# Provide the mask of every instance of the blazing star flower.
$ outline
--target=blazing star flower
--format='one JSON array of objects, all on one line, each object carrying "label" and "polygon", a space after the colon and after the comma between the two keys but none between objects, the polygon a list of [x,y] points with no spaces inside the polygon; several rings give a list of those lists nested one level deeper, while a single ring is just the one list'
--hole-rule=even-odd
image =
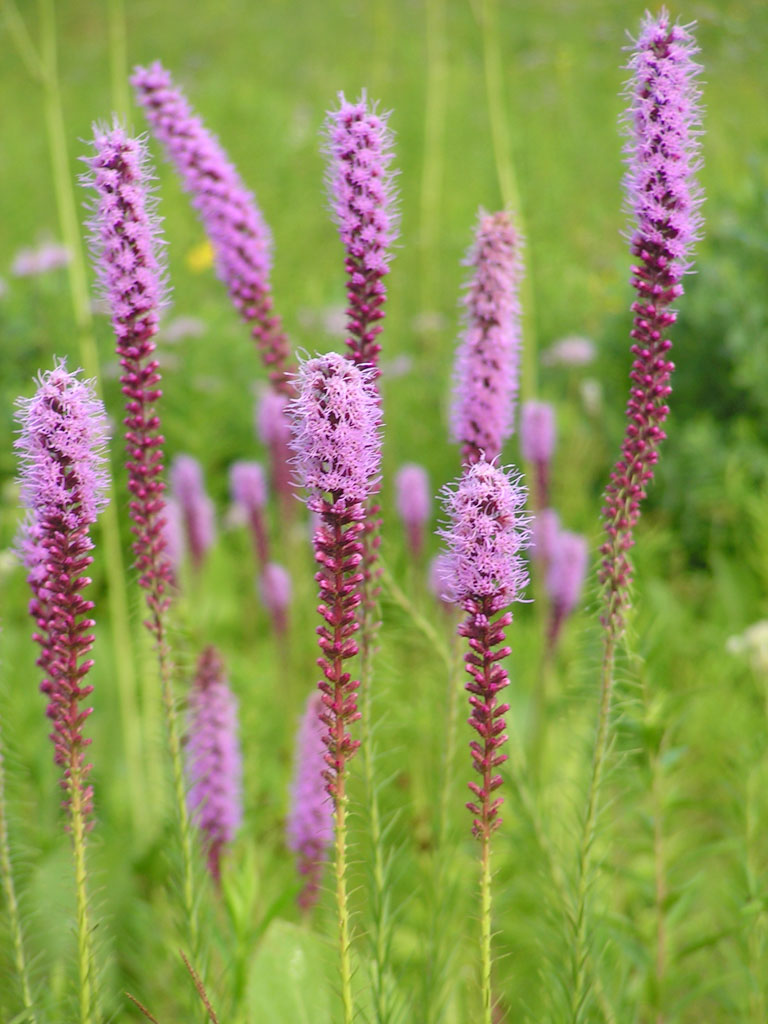
[{"label": "blazing star flower", "polygon": [[291,428],[287,413],[287,399],[285,395],[271,390],[266,390],[259,400],[256,412],[256,428],[258,436],[269,452],[272,483],[274,490],[283,500],[285,513],[293,508],[294,493],[291,484],[290,459],[290,446]]},{"label": "blazing star flower", "polygon": [[366,515],[365,504],[378,485],[381,453],[379,405],[372,370],[359,367],[334,352],[302,363],[297,374],[297,397],[291,404],[294,427],[292,443],[298,483],[308,492],[307,506],[321,517],[313,537],[321,602],[318,610],[325,623],[317,629],[322,656],[318,661],[325,678],[319,683],[323,704],[320,718],[326,728],[323,739],[327,748],[325,780],[336,809],[344,799],[344,778],[346,762],[360,744],[347,732],[348,726],[359,718],[355,696],[359,683],[344,669],[344,662],[359,651],[354,636],[359,627],[356,611],[361,601],[360,586],[364,577],[359,570],[363,557],[361,538]]},{"label": "blazing star flower", "polygon": [[287,613],[290,605],[292,588],[291,577],[284,567],[274,562],[268,562],[263,568],[259,583],[260,594],[263,602],[271,616],[276,633],[281,636],[285,634],[287,627]]},{"label": "blazing star flower", "polygon": [[95,130],[93,156],[86,159],[90,171],[83,183],[93,188],[97,197],[90,223],[95,268],[110,310],[120,363],[122,391],[126,398],[125,435],[134,553],[152,617],[148,625],[158,640],[163,630],[159,620],[169,603],[168,592],[173,580],[172,566],[166,550],[164,526],[163,437],[155,406],[162,394],[159,388],[161,377],[154,354],[159,312],[165,301],[159,225],[148,189],[147,155],[144,141],[128,136],[118,124],[108,130]]},{"label": "blazing star flower", "polygon": [[613,638],[622,631],[632,571],[627,553],[634,542],[633,534],[665,433],[662,427],[668,413],[669,380],[674,366],[667,356],[672,344],[665,335],[677,316],[670,306],[682,293],[681,277],[689,267],[691,248],[702,224],[698,209],[702,196],[693,179],[698,165],[699,93],[694,79],[699,69],[692,59],[697,47],[687,28],[671,23],[666,9],[656,17],[647,15],[629,63],[632,76],[627,88],[629,93],[626,193],[633,220],[631,247],[637,263],[632,270],[632,283],[638,296],[632,307],[634,315],[630,398],[627,407],[627,424],[621,455],[611,474],[603,510],[606,538],[601,548],[602,562],[599,574],[605,596],[604,624]]},{"label": "blazing star flower", "polygon": [[258,560],[263,564],[268,563],[269,549],[266,528],[264,521],[264,509],[267,498],[267,489],[263,468],[259,462],[239,461],[230,466],[230,490],[233,501],[243,511],[249,523]]},{"label": "blazing star flower", "polygon": [[18,402],[20,435],[15,443],[20,459],[21,501],[29,514],[20,543],[33,594],[29,610],[38,628],[33,637],[42,649],[38,664],[46,675],[40,687],[50,700],[46,712],[52,723],[56,763],[64,769],[62,785],[71,800],[73,786],[79,791],[81,811],[85,818],[92,810],[92,789],[86,782],[90,766],[84,762],[84,749],[91,741],[83,737],[83,726],[92,709],[79,706],[93,691],[84,681],[93,662],[87,659],[94,642],[90,615],[95,605],[82,595],[91,581],[84,573],[92,562],[90,528],[107,502],[108,483],[105,450],[108,426],[105,411],[90,382],[84,382],[61,363],[39,377],[36,395]]},{"label": "blazing star flower", "polygon": [[555,538],[546,579],[546,589],[552,605],[549,629],[550,644],[554,645],[564,622],[570,615],[578,603],[583,586],[588,564],[588,544],[584,536],[567,531],[558,531]]},{"label": "blazing star flower", "polygon": [[290,355],[288,342],[278,317],[273,314],[270,280],[272,243],[270,234],[252,193],[247,190],[235,167],[218,141],[205,127],[201,119],[194,115],[186,98],[160,63],[156,62],[149,68],[136,67],[132,80],[138,102],[143,108],[153,130],[179,175],[206,230],[215,251],[217,268],[241,317],[249,326],[275,389],[290,395],[289,365]]},{"label": "blazing star flower", "polygon": [[521,342],[519,288],[522,275],[521,241],[508,212],[503,211],[490,215],[481,212],[473,246],[465,263],[475,269],[466,294],[466,328],[456,356],[452,418],[453,437],[462,447],[464,462],[475,463],[483,454],[488,461],[499,455],[505,440],[512,434],[519,373],[519,353]]},{"label": "blazing star flower", "polygon": [[186,768],[189,785],[188,804],[192,818],[204,836],[210,873],[215,881],[219,881],[221,855],[224,845],[233,839],[242,819],[242,762],[237,733],[237,702],[228,685],[222,660],[214,647],[209,646],[200,655],[189,701],[186,759]]},{"label": "blazing star flower", "polygon": [[423,545],[425,525],[431,513],[431,494],[427,472],[423,467],[414,463],[407,463],[398,470],[395,480],[397,505],[398,511],[405,527],[409,548],[416,558],[420,555]]},{"label": "blazing star flower", "polygon": [[370,108],[364,92],[358,103],[350,103],[340,94],[340,107],[328,114],[326,132],[329,159],[328,183],[333,213],[345,251],[348,306],[346,311],[349,355],[355,363],[376,366],[381,347],[376,340],[382,329],[383,307],[387,295],[383,280],[389,270],[390,250],[396,235],[393,176],[389,166],[392,159],[392,135],[387,126],[387,117]]},{"label": "blazing star flower", "polygon": [[170,478],[172,493],[182,512],[186,538],[194,567],[199,570],[203,563],[208,550],[213,545],[215,530],[215,517],[213,504],[205,490],[202,468],[197,459],[187,455],[179,455],[173,460],[170,470]]},{"label": "blazing star flower", "polygon": [[297,856],[298,872],[306,880],[298,898],[299,906],[305,911],[310,909],[317,901],[323,864],[333,837],[333,806],[323,783],[325,765],[326,746],[323,739],[325,727],[320,717],[323,707],[321,695],[315,691],[308,699],[298,732],[294,760],[294,770],[289,813],[286,824],[288,846]]},{"label": "blazing star flower", "polygon": [[534,466],[536,481],[536,508],[546,508],[549,503],[549,483],[550,465],[555,445],[555,412],[551,404],[539,401],[529,401],[522,404],[520,424],[520,446],[523,459]]},{"label": "blazing star flower", "polygon": [[529,577],[521,553],[529,544],[528,518],[523,511],[526,495],[518,476],[481,459],[465,469],[457,485],[443,489],[443,503],[450,522],[438,532],[447,543],[456,599],[467,614],[458,632],[469,639],[470,652],[465,656],[471,711],[469,723],[481,738],[470,743],[473,765],[483,780],[481,784],[471,782],[469,786],[476,800],[466,804],[474,817],[473,832],[486,843],[499,824],[498,809],[503,800],[491,796],[503,782],[496,770],[507,758],[497,751],[507,739],[503,717],[510,706],[498,703],[497,697],[510,681],[502,663],[510,651],[509,646],[499,647],[505,639],[504,628],[512,622],[511,612],[502,610],[521,598]]}]

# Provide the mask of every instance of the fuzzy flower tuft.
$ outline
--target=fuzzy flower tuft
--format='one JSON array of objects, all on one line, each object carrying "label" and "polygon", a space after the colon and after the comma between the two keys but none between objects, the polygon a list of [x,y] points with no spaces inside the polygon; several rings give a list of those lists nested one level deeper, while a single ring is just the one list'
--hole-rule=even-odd
[{"label": "fuzzy flower tuft", "polygon": [[242,764],[238,738],[237,703],[228,685],[222,660],[214,647],[209,646],[200,655],[189,701],[186,768],[189,785],[188,804],[193,819],[204,835],[209,869],[215,881],[220,879],[220,859],[223,846],[233,839],[242,818]]},{"label": "fuzzy flower tuft", "polygon": [[518,599],[528,581],[527,569],[521,553],[529,544],[529,517],[523,512],[527,490],[521,485],[519,476],[482,460],[468,468],[456,486],[449,486],[443,489],[444,507],[450,518],[450,525],[438,531],[448,544],[455,576],[455,591],[458,602],[471,601],[488,597],[498,598],[499,607]]},{"label": "fuzzy flower tuft", "polygon": [[107,502],[106,440],[108,420],[91,383],[82,381],[62,363],[40,376],[34,397],[18,401],[19,438],[14,442],[20,458],[21,499],[29,514],[18,545],[29,571],[29,580],[33,595],[29,609],[38,629],[33,637],[42,649],[37,663],[45,675],[40,687],[49,699],[46,715],[52,720],[56,763],[65,770],[62,785],[70,798],[72,785],[80,792],[82,814],[87,815],[92,807],[92,788],[85,783],[90,766],[84,763],[84,749],[90,741],[83,737],[83,724],[92,711],[79,706],[93,691],[84,679],[93,662],[86,658],[93,646],[93,603],[82,595],[91,581],[84,573],[93,560],[89,552],[94,548],[88,531]]},{"label": "fuzzy flower tuft", "polygon": [[348,505],[363,502],[376,490],[379,479],[380,441],[379,431],[380,417],[372,371],[358,367],[334,352],[304,361],[300,366],[296,380],[298,396],[291,404],[294,426],[292,446],[296,454],[295,465],[299,484],[311,492],[310,508],[321,512],[324,495],[330,494],[333,501]]},{"label": "fuzzy flower tuft", "polygon": [[309,696],[299,729],[294,759],[294,771],[291,789],[291,804],[286,826],[288,847],[297,855],[298,872],[306,879],[298,900],[301,908],[308,911],[318,899],[322,865],[333,837],[333,806],[323,782],[326,748],[323,738],[325,728],[320,717],[323,707],[320,693],[315,693]]},{"label": "fuzzy flower tuft", "polygon": [[503,211],[493,214],[481,212],[473,246],[465,262],[475,270],[466,293],[466,328],[456,356],[452,418],[453,437],[462,447],[464,462],[476,462],[483,453],[488,461],[499,455],[505,441],[513,431],[515,401],[518,389],[519,355],[521,340],[519,289],[522,276],[521,239],[509,213]]},{"label": "fuzzy flower tuft", "polygon": [[382,280],[389,270],[390,250],[397,233],[394,203],[393,175],[389,167],[392,159],[392,136],[387,124],[387,116],[378,114],[364,93],[358,103],[349,103],[341,93],[339,108],[329,113],[326,126],[327,150],[329,158],[328,184],[333,212],[346,253],[348,307],[347,312],[347,343],[352,361],[376,366],[380,345],[375,341],[380,331],[386,290]]},{"label": "fuzzy flower tuft", "polygon": [[289,347],[279,319],[273,314],[270,283],[271,257],[271,236],[253,195],[245,186],[221,145],[192,111],[186,98],[160,63],[156,62],[149,68],[136,67],[132,80],[138,101],[143,108],[154,132],[180,176],[215,250],[218,272],[243,320],[248,324],[270,374],[273,387],[287,394],[291,388],[287,377]]}]

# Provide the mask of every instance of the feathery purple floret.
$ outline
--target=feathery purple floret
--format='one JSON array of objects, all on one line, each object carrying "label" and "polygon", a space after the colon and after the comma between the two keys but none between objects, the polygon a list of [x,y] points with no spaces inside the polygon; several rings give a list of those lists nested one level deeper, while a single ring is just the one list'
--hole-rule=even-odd
[{"label": "feathery purple floret", "polygon": [[392,135],[387,125],[387,116],[378,114],[374,107],[370,109],[364,92],[358,103],[350,103],[339,93],[340,108],[329,113],[326,126],[327,150],[330,161],[328,183],[333,213],[345,251],[345,267],[347,274],[347,343],[350,357],[355,363],[376,366],[381,347],[376,340],[382,329],[383,309],[386,293],[383,279],[389,270],[390,250],[397,233],[394,206],[393,174],[390,168],[392,157]]},{"label": "feathery purple floret", "polygon": [[373,372],[333,353],[302,362],[297,375],[297,397],[291,404],[294,426],[293,444],[298,483],[308,491],[307,505],[320,517],[313,538],[321,603],[317,608],[325,623],[317,629],[322,656],[318,661],[325,678],[319,682],[323,706],[320,717],[326,729],[323,740],[327,748],[324,776],[328,792],[336,806],[344,797],[345,764],[360,744],[348,733],[348,726],[359,718],[355,696],[359,684],[344,668],[344,662],[359,651],[354,635],[359,628],[357,612],[361,602],[363,547],[361,539],[366,517],[365,504],[378,485],[381,453],[380,413]]},{"label": "feathery purple floret", "polygon": [[373,374],[368,368],[359,368],[335,352],[301,362],[297,376],[297,397],[291,404],[294,426],[293,447],[298,483],[311,492],[309,507],[317,511],[323,511],[323,495],[330,494],[332,503],[350,507],[365,501],[376,490],[379,480],[380,446],[379,428],[380,420]]},{"label": "feathery purple floret", "polygon": [[449,517],[449,524],[438,532],[448,544],[447,568],[452,570],[456,598],[467,613],[457,630],[468,639],[470,650],[465,656],[466,670],[471,679],[466,683],[471,709],[469,723],[480,738],[470,743],[473,766],[481,777],[481,783],[470,782],[469,787],[475,799],[466,805],[473,815],[473,834],[487,842],[500,823],[497,813],[503,799],[493,796],[503,781],[496,770],[507,758],[498,750],[506,740],[504,716],[510,705],[498,703],[497,696],[510,682],[501,661],[511,652],[508,646],[499,647],[505,639],[504,628],[512,622],[512,613],[503,610],[520,598],[529,577],[521,553],[529,544],[528,518],[523,511],[526,494],[518,476],[481,459],[465,469],[456,487],[445,487],[443,494],[444,508]]},{"label": "feathery purple floret", "polygon": [[671,23],[666,9],[657,17],[647,16],[628,66],[633,75],[627,86],[631,104],[627,116],[628,143],[626,149],[629,164],[626,177],[627,201],[634,219],[631,241],[632,252],[638,262],[632,269],[632,283],[639,296],[632,306],[634,315],[630,398],[627,407],[628,422],[620,458],[612,472],[603,513],[607,538],[601,549],[602,561],[599,577],[604,589],[606,609],[602,619],[613,638],[622,631],[632,571],[627,552],[634,542],[633,534],[665,433],[661,427],[668,413],[669,382],[674,365],[667,357],[672,344],[665,334],[677,316],[670,306],[682,293],[681,278],[689,267],[691,247],[699,232],[701,193],[693,178],[699,164],[698,151],[699,93],[694,80],[699,69],[692,59],[697,48],[692,36],[685,27]]},{"label": "feathery purple floret", "polygon": [[129,137],[118,124],[105,131],[97,129],[94,138],[95,155],[85,160],[91,170],[83,182],[94,189],[97,197],[90,223],[96,271],[108,303],[122,371],[121,382],[126,401],[125,434],[134,554],[153,619],[147,624],[158,639],[162,633],[160,618],[169,603],[168,591],[173,579],[172,567],[167,551],[164,527],[163,438],[155,405],[161,396],[158,363],[153,356],[160,309],[165,300],[160,257],[161,240],[153,200],[148,191],[147,153],[143,140]]},{"label": "feathery purple floret", "polygon": [[202,467],[197,459],[188,455],[179,455],[174,458],[170,468],[170,480],[172,492],[180,508],[187,542],[194,567],[198,570],[202,565],[206,555],[214,540],[215,530],[215,517],[213,504],[205,490]]},{"label": "feathery purple floret", "polygon": [[413,554],[418,557],[423,547],[424,529],[431,513],[431,493],[428,475],[423,466],[413,463],[407,463],[398,470],[395,480],[397,509],[405,528],[409,546]]},{"label": "feathery purple floret", "polygon": [[296,742],[293,779],[291,788],[290,809],[286,824],[287,845],[297,856],[298,872],[306,879],[298,898],[299,907],[307,911],[317,900],[323,863],[333,837],[333,805],[328,795],[323,781],[326,747],[324,740],[325,727],[320,717],[323,709],[321,694],[310,694],[300,725]]},{"label": "feathery purple floret", "polygon": [[29,610],[38,628],[33,637],[42,649],[37,663],[45,675],[40,687],[50,700],[45,714],[52,720],[56,763],[64,769],[63,788],[79,787],[84,815],[92,810],[92,788],[85,784],[90,765],[84,764],[84,749],[91,740],[83,738],[83,724],[93,709],[81,710],[79,704],[93,692],[83,681],[93,662],[85,659],[93,647],[93,603],[82,596],[91,579],[83,574],[92,562],[89,529],[107,502],[107,477],[105,447],[108,435],[106,413],[90,382],[83,382],[62,363],[40,376],[35,396],[18,402],[20,435],[15,444],[20,460],[21,501],[30,514],[23,526],[19,546],[29,570],[29,580],[33,594]]},{"label": "feathery purple floret", "polygon": [[204,835],[209,869],[215,881],[220,878],[220,861],[223,845],[233,839],[242,818],[242,763],[238,737],[237,702],[228,685],[222,660],[214,647],[209,646],[200,655],[189,701],[186,755],[186,770],[189,787],[187,801],[191,816]]},{"label": "feathery purple floret", "polygon": [[500,455],[504,443],[513,431],[515,401],[518,389],[519,355],[521,340],[519,289],[522,276],[521,240],[508,212],[503,211],[490,215],[481,212],[473,246],[465,262],[475,270],[465,295],[466,327],[456,355],[452,417],[453,437],[461,446],[464,462],[473,463],[484,454],[488,461]]},{"label": "feathery purple floret", "polygon": [[218,140],[206,130],[200,118],[194,115],[185,97],[158,61],[148,68],[136,67],[132,80],[138,101],[144,109],[153,131],[179,174],[203,223],[215,250],[218,272],[243,320],[249,324],[274,388],[289,395],[289,346],[278,317],[273,314],[270,285],[271,255],[271,237],[252,193],[248,191]]}]

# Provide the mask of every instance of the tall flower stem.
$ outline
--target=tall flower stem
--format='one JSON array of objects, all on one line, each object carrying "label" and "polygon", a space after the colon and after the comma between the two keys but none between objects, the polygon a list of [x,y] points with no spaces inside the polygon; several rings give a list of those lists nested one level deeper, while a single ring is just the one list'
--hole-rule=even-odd
[{"label": "tall flower stem", "polygon": [[492,1024],[492,1006],[491,973],[492,962],[491,949],[491,862],[490,837],[487,833],[481,840],[481,855],[480,859],[481,871],[481,988],[483,1024]]},{"label": "tall flower stem", "polygon": [[335,837],[335,868],[340,964],[341,994],[345,1024],[352,1024],[354,1013],[351,985],[350,934],[346,879],[347,862],[346,855],[346,815],[347,797],[343,777],[337,790],[335,813],[336,820]]},{"label": "tall flower stem", "polygon": [[70,765],[69,784],[70,823],[73,845],[77,910],[77,933],[80,1017],[81,1024],[90,1024],[92,1017],[92,977],[93,955],[89,917],[87,884],[86,849],[86,825],[82,795],[82,784],[79,764],[73,759]]},{"label": "tall flower stem", "polygon": [[19,980],[24,1008],[26,1012],[25,1019],[31,1024],[37,1024],[37,1018],[34,1012],[26,958],[22,925],[13,877],[6,814],[5,781],[4,760],[0,743],[0,874],[6,903],[13,946],[14,961]]}]

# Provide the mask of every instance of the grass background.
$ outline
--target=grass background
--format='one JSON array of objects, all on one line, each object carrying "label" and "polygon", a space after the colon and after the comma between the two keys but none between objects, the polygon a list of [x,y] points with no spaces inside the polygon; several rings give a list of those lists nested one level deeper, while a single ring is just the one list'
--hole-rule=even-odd
[{"label": "grass background", "polygon": [[[720,2],[672,9],[685,23],[696,18],[703,70],[705,230],[673,339],[678,366],[668,440],[637,548],[637,610],[621,681],[609,809],[603,817],[592,938],[601,990],[584,1012],[599,1021],[606,1001],[620,1022],[766,1020],[766,667],[726,651],[727,640],[766,614],[768,583],[768,345],[765,73],[768,15],[762,3]],[[383,358],[385,369],[384,558],[396,581],[439,631],[446,632],[402,546],[390,486],[396,465],[411,458],[427,464],[436,488],[457,473],[457,454],[446,438],[446,412],[466,247],[479,209],[502,203],[486,90],[482,3],[437,0],[358,3],[135,3],[125,5],[128,64],[163,60],[254,190],[275,238],[274,299],[298,350],[338,348],[344,271],[324,192],[319,130],[338,90],[379,99],[396,136],[401,235],[390,278]],[[554,501],[564,523],[597,541],[600,494],[619,442],[626,386],[630,291],[621,185],[622,50],[643,14],[642,4],[499,2],[490,39],[500,57],[503,111],[528,239],[529,288],[526,330],[537,393],[557,404],[560,439],[554,474]],[[204,642],[221,644],[241,703],[246,773],[246,825],[233,850],[225,902],[204,891],[211,990],[225,1020],[301,1019],[285,991],[305,988],[317,993],[311,1020],[333,1014],[334,978],[312,936],[333,934],[331,900],[324,900],[311,932],[280,931],[273,918],[295,922],[293,874],[282,838],[294,725],[314,678],[311,554],[300,521],[289,529],[274,516],[272,538],[294,574],[296,596],[289,645],[278,652],[254,590],[246,537],[225,530],[202,579],[188,582],[179,615],[179,645],[187,668]],[[14,846],[37,991],[50,1020],[60,1020],[69,1001],[72,945],[68,854],[26,619],[25,579],[7,553],[17,524],[11,404],[55,354],[79,360],[65,272],[17,280],[8,271],[18,248],[59,232],[39,86],[26,73],[6,28],[0,28],[0,95],[5,96],[0,141],[0,273],[9,285],[0,303],[1,657],[0,714],[7,752]],[[386,591],[375,712],[382,804],[391,829],[392,976],[405,1020],[467,1021],[476,1011],[473,845],[462,806],[466,763],[461,725],[446,873],[435,886],[431,831],[444,738],[445,674],[428,638]],[[131,989],[164,1021],[178,1020],[186,985],[175,959],[172,838],[152,657],[140,639],[141,608],[132,594],[143,759],[137,766],[124,758],[108,620],[100,615],[91,735],[98,809],[92,859],[103,956],[105,1016],[135,1019],[119,992]],[[174,176],[154,148],[175,316],[201,317],[203,336],[162,345],[167,452],[198,455],[222,518],[227,504],[226,468],[235,458],[263,455],[252,431],[253,398],[264,380],[251,345],[210,269],[195,271],[193,257],[204,237]],[[559,989],[568,986],[568,929],[532,821],[510,777],[505,827],[497,843],[496,986],[506,1020],[566,1020]],[[547,755],[535,792],[537,813],[569,883],[595,710],[599,647],[591,583],[585,608],[571,624],[557,665]],[[62,96],[73,182],[94,121],[112,116],[108,6],[70,0],[57,5]],[[514,636],[512,742],[523,746],[541,644],[536,606],[521,607]],[[534,351],[571,332],[595,339],[598,360],[585,371],[539,366]],[[361,990],[370,931],[365,815],[361,810],[353,864]],[[118,419],[119,396],[108,321],[98,315],[96,331],[108,409]],[[0,983],[0,1016],[11,1019],[18,999],[10,971]],[[297,948],[320,973],[290,981]],[[34,40],[39,34],[38,7],[18,5]],[[130,792],[143,792],[140,828],[131,816]],[[597,405],[584,406],[584,379],[596,381]],[[657,968],[660,925],[665,939],[663,971]],[[104,601],[104,577],[98,572],[94,599]],[[128,122],[143,132],[141,113],[131,110]]]}]

